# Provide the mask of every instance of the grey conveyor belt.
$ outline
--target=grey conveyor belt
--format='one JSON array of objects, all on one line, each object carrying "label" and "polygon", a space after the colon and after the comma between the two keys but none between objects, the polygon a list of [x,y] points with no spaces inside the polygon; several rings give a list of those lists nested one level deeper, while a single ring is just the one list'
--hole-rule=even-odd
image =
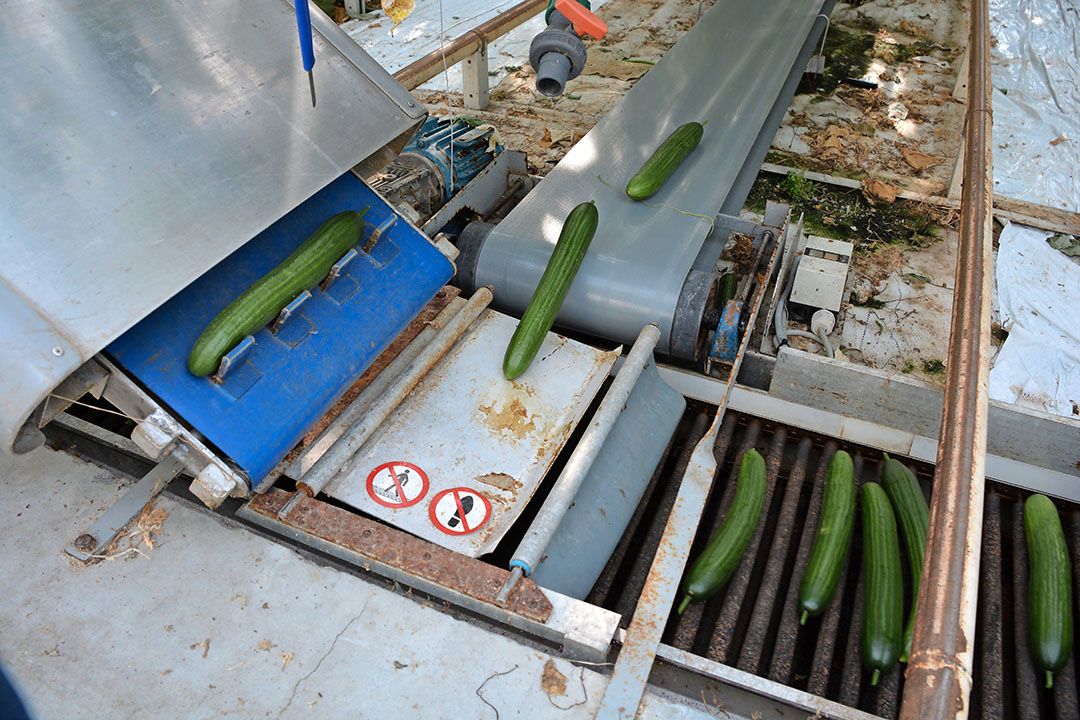
[{"label": "grey conveyor belt", "polygon": [[[475,285],[493,285],[496,306],[519,313],[527,305],[557,239],[563,219],[577,203],[595,199],[600,219],[597,233],[557,321],[561,325],[621,341],[632,341],[645,324],[658,321],[662,332],[657,351],[669,352],[673,319],[682,286],[712,225],[708,219],[719,212],[789,75],[823,5],[819,0],[726,0],[715,5],[560,162],[488,236],[477,260]],[[622,191],[628,179],[674,128],[691,121],[707,122],[702,142],[648,205],[629,200]]]}]

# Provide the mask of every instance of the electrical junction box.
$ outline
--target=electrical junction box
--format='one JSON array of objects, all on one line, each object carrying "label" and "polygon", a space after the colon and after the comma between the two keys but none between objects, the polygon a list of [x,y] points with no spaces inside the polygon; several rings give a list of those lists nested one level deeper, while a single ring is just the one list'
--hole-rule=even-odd
[{"label": "electrical junction box", "polygon": [[851,242],[808,235],[793,283],[790,301],[813,308],[818,308],[838,312],[842,302],[851,258],[854,246]]}]

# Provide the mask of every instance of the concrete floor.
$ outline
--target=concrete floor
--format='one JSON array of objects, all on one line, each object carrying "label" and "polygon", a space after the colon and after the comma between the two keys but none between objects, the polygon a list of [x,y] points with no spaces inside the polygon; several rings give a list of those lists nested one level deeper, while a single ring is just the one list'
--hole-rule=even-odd
[{"label": "concrete floor", "polygon": [[[62,549],[116,499],[131,481],[67,455],[43,449],[15,459],[0,454],[0,477],[9,509],[0,518],[5,549],[0,559],[0,573],[10,581],[0,604],[0,655],[38,718],[251,717],[571,718],[593,716],[608,682],[604,674],[582,668],[401,595],[373,582],[327,567],[218,516],[171,497],[160,498],[156,507],[167,513],[147,546],[139,534],[123,543],[140,549],[87,567],[68,559]],[[700,711],[658,695],[649,695],[643,716],[705,717]],[[540,685],[548,661],[567,678],[565,694],[549,696]]]}]

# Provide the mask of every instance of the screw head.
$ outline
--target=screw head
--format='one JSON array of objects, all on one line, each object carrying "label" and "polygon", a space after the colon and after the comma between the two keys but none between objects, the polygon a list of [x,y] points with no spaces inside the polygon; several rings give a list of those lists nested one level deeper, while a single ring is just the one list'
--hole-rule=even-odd
[{"label": "screw head", "polygon": [[408,106],[411,107],[415,107],[415,101],[411,100],[408,101]]},{"label": "screw head", "polygon": [[64,355],[64,351],[62,347],[58,346],[52,347],[52,354],[57,357],[60,357]]},{"label": "screw head", "polygon": [[75,541],[76,548],[82,551],[87,552],[94,549],[96,542],[94,537],[89,534],[81,534]]}]

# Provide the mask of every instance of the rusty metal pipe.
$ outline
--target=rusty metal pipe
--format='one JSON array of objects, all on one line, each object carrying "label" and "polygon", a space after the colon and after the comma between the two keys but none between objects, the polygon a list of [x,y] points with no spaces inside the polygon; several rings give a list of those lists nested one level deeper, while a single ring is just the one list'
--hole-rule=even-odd
[{"label": "rusty metal pipe", "polygon": [[530,19],[548,6],[547,0],[525,0],[510,9],[472,29],[398,71],[393,77],[407,89],[411,90],[438,75],[445,67],[449,68],[475,53],[496,39],[506,34]]},{"label": "rusty metal pipe", "polygon": [[984,494],[990,340],[992,171],[990,140],[992,123],[990,91],[988,0],[972,0],[970,25],[968,99],[965,134],[964,178],[945,394],[930,515],[930,526],[919,598],[915,633],[901,709],[900,720],[966,718],[972,678]]}]

